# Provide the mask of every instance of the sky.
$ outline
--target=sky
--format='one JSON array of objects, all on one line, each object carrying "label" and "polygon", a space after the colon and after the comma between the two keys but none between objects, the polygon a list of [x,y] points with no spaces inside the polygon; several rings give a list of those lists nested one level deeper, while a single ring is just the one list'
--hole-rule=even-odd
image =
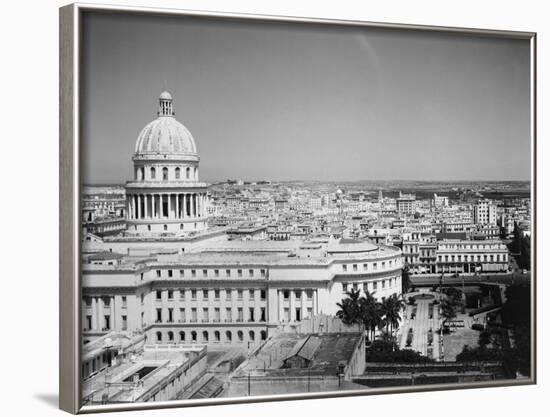
[{"label": "sky", "polygon": [[85,184],[120,184],[132,178],[132,157],[136,140],[142,128],[156,117],[160,92],[171,91],[176,119],[185,125],[194,137],[200,157],[200,179],[207,181],[242,179],[345,181],[356,180],[530,180],[530,50],[528,41],[455,34],[342,26],[223,20],[169,16],[122,15],[88,12],[83,21],[81,113],[82,141],[82,177]]}]

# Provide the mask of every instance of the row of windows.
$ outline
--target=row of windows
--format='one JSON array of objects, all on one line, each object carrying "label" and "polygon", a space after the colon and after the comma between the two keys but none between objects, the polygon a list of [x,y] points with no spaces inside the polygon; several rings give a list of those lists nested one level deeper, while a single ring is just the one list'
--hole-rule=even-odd
[{"label": "row of windows", "polygon": [[[96,330],[107,331],[112,330],[111,314],[106,314],[108,315],[103,315],[100,319],[100,323],[98,323],[98,328],[94,328],[92,315],[86,315],[84,326],[84,331]],[[121,330],[127,330],[127,316],[122,314],[121,319]]]},{"label": "row of windows", "polygon": [[[205,330],[200,333],[200,342],[206,343],[213,342],[222,342],[222,332],[215,330],[217,331],[210,332]],[[190,342],[191,343],[195,343],[199,342],[199,333],[196,331],[187,332],[181,330],[178,334],[178,341],[182,343]],[[236,342],[244,342],[244,332],[240,330],[236,332],[225,331],[223,341],[228,343],[233,341],[233,335],[236,334]],[[158,331],[156,334],[156,342],[160,343],[164,341],[172,342],[176,342],[175,338],[176,336],[174,332],[169,331],[163,336],[163,332]],[[257,341],[257,332],[251,330],[248,333],[248,342]],[[267,332],[263,330],[259,332],[259,340],[267,340]]]},{"label": "row of windows", "polygon": [[[185,171],[185,179],[191,179],[192,175],[196,180],[197,174],[197,169],[195,166],[194,168],[186,167],[184,173]],[[164,166],[160,172],[159,179],[165,180],[169,180],[169,168]],[[136,172],[136,179],[140,181],[145,179],[145,172],[146,172],[144,167],[139,167]],[[152,167],[148,169],[149,175],[149,179],[153,180],[157,180],[157,171],[155,167]],[[174,179],[178,180],[182,178],[182,170],[179,166],[174,169]]]},{"label": "row of windows", "polygon": [[[101,300],[104,308],[110,308],[111,306],[111,297],[84,297],[84,304],[87,308],[91,308],[93,303],[94,298],[97,303],[100,299]],[[127,306],[127,297],[125,296],[121,296],[121,308],[126,308]]]},{"label": "row of windows", "polygon": [[[225,271],[221,271],[218,269],[211,270],[205,269],[200,270],[194,269],[187,270],[181,269],[178,271],[179,277],[188,277],[195,278],[200,276],[201,278],[213,277],[217,278],[222,276],[231,277],[234,272],[230,269],[226,269]],[[236,269],[236,276],[240,278],[244,277],[246,272],[247,277],[251,278],[255,277],[258,272],[253,269],[248,269],[247,271],[243,271],[243,269]],[[176,271],[171,269],[167,270],[165,275],[162,270],[158,269],[160,270],[156,270],[156,277],[161,279],[164,275],[170,278],[176,277]],[[259,269],[259,277],[265,278],[267,275],[266,269]]]},{"label": "row of windows", "polygon": [[361,283],[342,283],[343,292],[347,292],[352,288],[356,291],[358,291],[361,285],[364,292],[371,292],[375,291],[379,289],[393,288],[397,286],[397,278],[392,278],[388,279]]},{"label": "row of windows", "polygon": [[[358,264],[352,264],[350,269],[354,272],[358,272],[359,268]],[[342,264],[342,271],[344,272],[348,272],[349,267],[350,266],[346,264]],[[369,269],[369,264],[365,263],[361,266],[363,271],[368,271]],[[378,268],[378,264],[379,263],[376,262],[372,263],[372,268],[375,272]],[[381,265],[382,269],[386,268],[386,262],[382,260]],[[390,260],[388,262],[388,267],[392,268],[393,262],[394,261]],[[395,263],[397,266],[397,261]]]},{"label": "row of windows", "polygon": [[490,262],[507,262],[507,258],[506,254],[498,254],[494,255],[492,254],[488,255],[486,254],[484,255],[438,255],[438,261],[441,262],[457,262]]},{"label": "row of windows", "polygon": [[[190,289],[191,300],[196,300],[200,292],[202,300],[208,300],[210,296],[210,290],[208,289],[196,290],[198,289]],[[225,295],[225,299],[229,301],[232,297],[232,289],[215,289],[211,292],[213,292],[214,299],[219,300],[222,294]],[[166,296],[168,300],[174,300],[174,290],[156,290],[155,295],[156,300],[162,300],[163,296],[163,292],[166,292]],[[249,300],[255,299],[255,288],[247,290]],[[237,290],[237,299],[243,299],[244,291],[242,288]],[[266,290],[259,290],[261,301],[266,299]],[[180,291],[180,299],[185,299],[185,291]],[[144,303],[144,293],[141,296],[141,302]]]},{"label": "row of windows", "polygon": [[[199,323],[197,322],[208,323],[213,322],[218,323],[222,321],[221,312],[221,308],[204,308],[200,309],[194,308],[186,309],[181,307],[178,311],[178,316],[175,318],[175,309],[169,308],[165,310],[157,307],[156,314],[155,323],[184,323],[188,322],[193,323]],[[224,310],[223,322],[257,322],[255,321],[266,322],[266,309],[263,307],[257,310],[253,307],[247,308],[247,317],[244,316],[245,311],[241,306],[234,311],[231,307]],[[199,310],[202,315],[198,316]]]}]

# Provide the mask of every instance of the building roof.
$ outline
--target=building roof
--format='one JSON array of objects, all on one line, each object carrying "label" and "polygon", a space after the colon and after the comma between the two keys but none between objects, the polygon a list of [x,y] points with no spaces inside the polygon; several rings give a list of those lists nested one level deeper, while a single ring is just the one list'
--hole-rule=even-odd
[{"label": "building roof", "polygon": [[295,356],[298,356],[307,360],[312,361],[315,354],[317,350],[321,344],[321,339],[312,335],[308,335],[308,336],[298,341],[292,349],[288,354],[284,360],[285,361]]}]

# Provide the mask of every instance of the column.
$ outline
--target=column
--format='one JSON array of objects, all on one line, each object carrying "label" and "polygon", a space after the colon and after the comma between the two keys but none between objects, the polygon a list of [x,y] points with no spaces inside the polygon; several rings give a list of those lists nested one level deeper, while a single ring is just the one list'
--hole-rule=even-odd
[{"label": "column", "polygon": [[141,194],[138,194],[137,197],[137,218],[140,219],[141,219],[141,214],[142,216],[141,209]]},{"label": "column", "polygon": [[186,210],[187,206],[185,204],[187,201],[188,200],[184,197],[188,194],[183,193],[181,196],[181,202],[183,207],[182,208],[181,212],[181,216],[184,220],[187,216],[187,214]]},{"label": "column", "polygon": [[289,300],[289,304],[290,318],[290,322],[295,321],[296,318],[295,313],[295,291],[293,288],[291,291],[290,289]]},{"label": "column", "polygon": [[179,219],[180,219],[180,207],[179,203],[180,195],[178,194],[176,194],[176,218]]},{"label": "column", "polygon": [[302,289],[301,292],[301,300],[302,320],[307,317],[307,298],[306,289]]},{"label": "column", "polygon": [[96,297],[92,297],[92,330],[96,331],[98,330],[97,311],[97,301]]},{"label": "column", "polygon": [[98,329],[100,332],[103,328],[103,301],[101,297],[97,297],[98,305],[97,304],[98,316],[97,321]]},{"label": "column", "polygon": [[160,194],[156,194],[154,195],[155,213],[155,218],[158,219],[160,218]]},{"label": "column", "polygon": [[117,319],[115,307],[115,298],[116,297],[112,296],[110,298],[110,319],[111,323],[110,323],[112,331],[113,330],[117,330],[116,325]]},{"label": "column", "polygon": [[317,314],[318,306],[318,290],[316,289],[314,290],[313,291],[313,310],[312,314],[315,315]]},{"label": "column", "polygon": [[278,320],[279,322],[283,322],[284,318],[284,312],[283,301],[284,299],[282,290],[278,290],[277,292],[278,314]]},{"label": "column", "polygon": [[159,204],[159,217],[160,219],[164,218],[163,206],[164,200],[164,194],[160,193],[162,194],[159,194],[159,199],[160,197]]}]

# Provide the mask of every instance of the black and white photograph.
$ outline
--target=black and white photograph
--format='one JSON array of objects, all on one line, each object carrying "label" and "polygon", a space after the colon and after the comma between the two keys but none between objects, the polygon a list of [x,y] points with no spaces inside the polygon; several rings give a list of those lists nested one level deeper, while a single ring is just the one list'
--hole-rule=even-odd
[{"label": "black and white photograph", "polygon": [[80,148],[79,267],[80,271],[79,348],[80,399],[82,406],[106,406],[176,401],[284,398],[289,395],[310,395],[529,384],[534,380],[534,260],[532,237],[535,229],[533,171],[532,45],[528,38],[446,30],[211,16],[90,10],[80,20]]}]

